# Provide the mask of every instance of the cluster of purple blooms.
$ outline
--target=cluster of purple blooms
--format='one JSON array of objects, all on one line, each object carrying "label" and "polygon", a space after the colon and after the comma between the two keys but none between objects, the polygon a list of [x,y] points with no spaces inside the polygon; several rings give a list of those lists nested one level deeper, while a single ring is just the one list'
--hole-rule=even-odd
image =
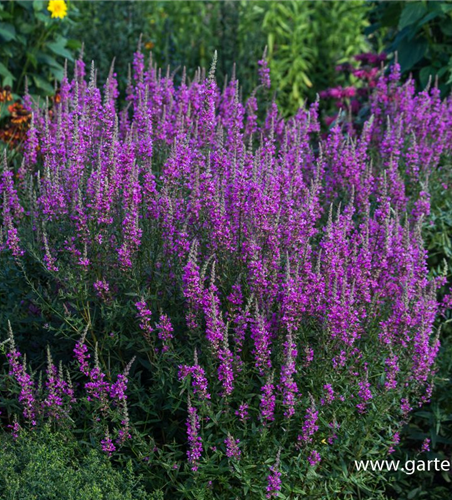
[{"label": "cluster of purple blooms", "polygon": [[278,497],[279,491],[281,491],[282,482],[281,479],[282,474],[279,469],[280,463],[280,449],[277,455],[275,464],[270,467],[270,473],[267,477],[266,499],[269,499],[274,497]]},{"label": "cluster of purple blooms", "polygon": [[29,421],[34,427],[36,424],[36,402],[34,394],[35,392],[35,384],[32,378],[26,371],[26,360],[25,358],[21,364],[19,361],[21,354],[15,347],[11,333],[10,337],[11,341],[10,351],[7,355],[10,368],[9,374],[16,380],[20,388],[20,393],[18,399],[23,407],[23,415],[27,421]]},{"label": "cluster of purple blooms", "polygon": [[183,381],[186,377],[191,376],[192,380],[193,393],[198,395],[196,396],[201,400],[207,400],[211,399],[211,395],[207,392],[208,390],[208,384],[204,369],[197,364],[192,366],[184,365],[179,367],[179,379]]},{"label": "cluster of purple blooms", "polygon": [[192,471],[196,472],[198,469],[198,463],[201,457],[203,450],[202,438],[199,434],[200,430],[200,422],[198,414],[196,408],[192,406],[189,399],[188,406],[188,416],[186,424],[187,428],[188,443],[189,447],[187,454],[188,460],[191,465]]},{"label": "cluster of purple blooms", "polygon": [[[11,325],[8,323],[10,348],[7,357],[10,368],[9,374],[15,381],[19,389],[18,401],[22,404],[24,420],[33,427],[37,426],[38,420],[56,422],[64,424],[70,421],[72,407],[77,401],[69,370],[64,375],[61,361],[58,369],[54,364],[49,348],[47,355],[46,381],[43,388],[40,379],[39,384],[35,383],[34,377],[27,372],[26,359],[16,348]],[[121,425],[117,432],[116,443],[122,445],[126,439],[131,439],[126,393],[128,382],[128,375],[134,359],[127,365],[122,373],[118,374],[116,382],[111,383],[106,380],[107,376],[101,370],[97,357],[97,345],[95,357],[95,366],[91,367],[89,363],[90,356],[85,342],[87,330],[76,344],[74,352],[80,371],[89,378],[89,382],[84,383],[85,397],[88,402],[98,402],[97,407],[91,407],[96,422],[101,420],[97,414],[101,414],[104,420],[112,419],[114,410],[118,412],[121,418]],[[106,437],[101,441],[102,449],[110,455],[116,449],[107,427]],[[12,427],[14,437],[17,437],[21,428],[19,423],[15,421]]]},{"label": "cluster of purple blooms", "polygon": [[[45,391],[41,385],[41,381],[38,386],[32,376],[27,371],[26,356],[22,356],[15,345],[11,326],[8,322],[10,348],[7,357],[10,369],[9,374],[15,381],[19,389],[18,400],[23,408],[23,416],[26,422],[33,427],[37,425],[38,419],[47,419],[54,422],[63,421],[69,417],[72,406],[76,401],[69,370],[64,377],[62,363],[60,363],[59,369],[55,366],[49,351],[46,374]],[[15,438],[21,428],[16,420],[12,427]]]},{"label": "cluster of purple blooms", "polygon": [[240,441],[239,439],[234,439],[234,438],[230,433],[227,438],[224,442],[226,446],[226,456],[229,458],[233,458],[240,461],[241,451],[239,447]]},{"label": "cluster of purple blooms", "polygon": [[318,412],[316,408],[315,409],[315,404],[313,400],[311,402],[311,406],[307,408],[305,418],[302,427],[302,434],[298,436],[298,441],[310,443],[313,439],[312,436],[318,431],[319,427],[317,423],[318,419]]},{"label": "cluster of purple blooms", "polygon": [[[112,383],[107,380],[107,374],[102,371],[98,360],[97,343],[95,349],[94,366],[90,366],[89,360],[90,356],[86,343],[86,336],[88,329],[87,327],[85,332],[77,343],[73,351],[81,372],[89,378],[89,382],[84,383],[84,387],[87,401],[95,403],[94,414],[94,419],[98,422],[102,418],[107,421],[111,418],[115,411],[119,412],[121,419],[121,425],[117,430],[116,444],[122,445],[126,440],[131,438],[126,392],[128,384],[128,376],[135,358],[134,358],[127,364],[122,373],[118,373],[116,381]],[[102,449],[110,455],[116,449],[107,427],[106,435],[102,442]]]},{"label": "cluster of purple blooms", "polygon": [[355,128],[349,118],[356,118],[361,109],[368,104],[369,95],[373,90],[377,86],[382,69],[382,64],[387,58],[385,53],[376,54],[370,53],[363,53],[355,56],[355,60],[360,64],[358,68],[349,63],[346,63],[336,66],[336,71],[354,76],[354,85],[350,85],[346,87],[339,86],[320,91],[319,96],[323,99],[331,99],[335,101],[335,106],[341,111],[333,116],[325,116],[325,123],[330,126],[333,122],[348,121],[347,128],[350,134],[355,134]]},{"label": "cluster of purple blooms", "polygon": [[[160,355],[168,356],[169,345],[188,362],[186,337],[195,338],[202,351],[194,364],[179,364],[179,379],[191,378],[191,399],[187,408],[188,460],[194,472],[199,468],[204,449],[201,434],[202,413],[219,397],[234,405],[236,420],[247,426],[248,408],[256,408],[258,423],[267,430],[290,422],[296,448],[312,466],[322,459],[314,446],[332,429],[322,424],[345,411],[367,414],[372,402],[392,396],[393,412],[407,414],[414,403],[427,400],[439,341],[432,328],[437,311],[436,291],[444,279],[429,280],[420,227],[429,213],[428,177],[452,145],[452,97],[442,101],[436,86],[416,94],[412,80],[402,85],[397,63],[389,72],[372,75],[375,82],[368,102],[372,115],[358,135],[348,136],[349,129],[338,124],[322,136],[317,101],[285,120],[274,101],[266,111],[258,108],[257,95],[271,84],[265,59],[258,64],[262,85],[244,104],[234,77],[220,92],[212,70],[207,76],[199,70],[190,82],[185,73],[179,85],[136,52],[127,91],[127,107],[119,108],[116,76],[112,70],[101,93],[93,67],[87,82],[83,60],[77,60],[72,81],[65,75],[60,88],[60,100],[52,108],[36,106],[28,95],[24,105],[34,114],[21,167],[15,176],[5,163],[0,179],[1,218],[0,250],[21,259],[27,244],[34,246],[51,274],[82,265],[96,293],[103,300],[115,300],[109,284],[119,277],[127,284],[146,261],[154,276],[163,276],[164,288],[184,301],[182,329],[174,319],[181,311],[163,311],[155,325],[151,322],[158,304],[141,300],[136,303],[136,332],[153,346],[157,337],[163,345]],[[114,404],[124,413],[118,440],[129,433],[126,400],[127,372],[111,383],[96,361],[92,368],[84,338],[74,350],[80,369],[89,380],[85,385],[88,397],[100,403],[101,414]],[[20,385],[25,419],[35,422],[32,382],[13,349],[9,356],[11,370]],[[55,406],[67,387],[52,366],[49,370],[47,406]],[[276,496],[281,487],[280,458],[268,477],[267,497]],[[238,458],[242,454],[234,437],[225,441],[228,456]],[[108,428],[101,445],[109,455],[116,449]],[[254,384],[253,396],[236,393],[245,382]],[[328,443],[332,444],[341,430],[340,421]],[[75,235],[64,241],[62,234]]]},{"label": "cluster of purple blooms", "polygon": [[235,411],[235,415],[238,416],[241,422],[244,423],[249,419],[249,415],[248,410],[249,407],[247,403],[244,403],[240,405],[238,410]]},{"label": "cluster of purple blooms", "polygon": [[146,340],[151,344],[151,335],[154,329],[151,324],[152,311],[148,307],[145,301],[143,299],[135,304],[138,312],[136,317],[140,319],[139,326],[144,331],[143,335]]}]

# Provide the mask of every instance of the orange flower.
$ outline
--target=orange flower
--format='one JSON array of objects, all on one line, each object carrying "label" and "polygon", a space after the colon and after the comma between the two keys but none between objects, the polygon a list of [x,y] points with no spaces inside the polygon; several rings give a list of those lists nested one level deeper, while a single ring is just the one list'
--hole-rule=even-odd
[{"label": "orange flower", "polygon": [[11,122],[14,124],[20,124],[28,122],[30,118],[30,114],[23,106],[20,102],[16,102],[8,107],[8,110],[11,116]]},{"label": "orange flower", "polygon": [[4,88],[0,87],[0,102],[7,102],[12,101],[11,88],[10,86],[6,85]]}]

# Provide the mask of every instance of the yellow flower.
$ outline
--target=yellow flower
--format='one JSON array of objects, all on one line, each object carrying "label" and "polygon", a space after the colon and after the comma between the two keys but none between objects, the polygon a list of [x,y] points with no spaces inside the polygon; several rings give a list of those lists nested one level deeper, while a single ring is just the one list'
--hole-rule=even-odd
[{"label": "yellow flower", "polygon": [[49,1],[48,10],[52,13],[51,17],[54,18],[62,18],[66,17],[67,13],[67,6],[64,0],[51,0]]}]

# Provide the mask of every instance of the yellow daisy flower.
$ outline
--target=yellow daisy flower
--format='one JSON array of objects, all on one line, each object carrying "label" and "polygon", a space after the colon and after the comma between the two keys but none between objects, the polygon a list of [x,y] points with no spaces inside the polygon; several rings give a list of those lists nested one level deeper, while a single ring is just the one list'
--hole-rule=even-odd
[{"label": "yellow daisy flower", "polygon": [[67,6],[64,0],[50,0],[49,3],[48,7],[48,11],[50,11],[52,15],[50,16],[53,18],[59,18],[61,19],[67,16]]}]

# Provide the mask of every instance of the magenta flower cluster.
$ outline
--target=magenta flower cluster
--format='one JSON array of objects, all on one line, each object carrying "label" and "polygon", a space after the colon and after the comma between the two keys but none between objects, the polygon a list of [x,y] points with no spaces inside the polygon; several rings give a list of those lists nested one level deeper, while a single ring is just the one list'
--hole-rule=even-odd
[{"label": "magenta flower cluster", "polygon": [[234,439],[234,438],[230,433],[227,438],[224,442],[226,446],[226,456],[229,458],[233,458],[240,461],[241,451],[239,447],[240,441],[239,439]]},{"label": "magenta flower cluster", "polygon": [[[102,418],[108,421],[114,414],[115,409],[119,413],[121,425],[117,430],[116,444],[122,445],[126,440],[131,438],[127,399],[128,376],[135,358],[128,363],[123,372],[118,374],[116,381],[112,383],[107,380],[107,374],[103,372],[99,364],[97,343],[95,347],[94,366],[91,366],[89,362],[90,355],[86,344],[86,336],[88,329],[86,329],[80,340],[76,344],[74,351],[75,357],[79,365],[79,369],[85,376],[89,378],[89,382],[84,383],[87,401],[96,403],[97,408],[94,409],[94,418],[97,422]],[[110,455],[116,448],[113,443],[107,427],[106,435],[102,442],[102,449]]]},{"label": "magenta flower cluster", "polygon": [[281,490],[282,482],[281,478],[282,474],[279,469],[280,465],[280,451],[278,451],[275,464],[270,467],[270,473],[267,477],[266,498],[268,499],[278,497],[278,495]]},{"label": "magenta flower cluster", "polygon": [[[26,422],[33,427],[37,425],[38,421],[52,421],[60,425],[71,424],[72,420],[72,409],[77,400],[69,371],[64,372],[62,362],[59,363],[59,368],[54,364],[49,348],[47,354],[47,368],[45,372],[46,379],[43,388],[41,380],[36,384],[33,376],[27,372],[26,359],[16,348],[12,330],[9,324],[9,341],[10,347],[7,357],[10,369],[9,374],[15,381],[19,389],[18,401],[23,406],[23,416]],[[128,375],[134,359],[127,365],[122,373],[118,374],[116,382],[111,383],[106,380],[107,376],[100,368],[97,353],[96,345],[95,364],[92,368],[89,362],[90,356],[85,342],[87,330],[76,344],[74,352],[80,371],[90,380],[83,385],[85,392],[80,394],[78,402],[84,395],[88,403],[96,403],[91,409],[96,424],[101,420],[99,414],[106,420],[115,420],[115,412],[119,413],[121,424],[117,431],[116,443],[122,445],[126,439],[131,439],[126,393],[128,382]],[[110,455],[116,449],[107,428],[107,434],[101,441],[101,447]],[[16,420],[12,426],[13,434],[16,438],[21,426]]]},{"label": "magenta flower cluster", "polygon": [[212,397],[208,392],[208,384],[204,369],[200,366],[196,364],[192,366],[184,365],[179,366],[179,379],[183,380],[189,376],[191,376],[192,380],[193,393],[197,395],[201,401],[208,400]]},{"label": "magenta flower cluster", "polygon": [[188,410],[188,416],[186,424],[187,428],[187,432],[189,448],[187,452],[188,461],[191,465],[192,471],[196,472],[198,469],[199,461],[202,455],[203,449],[202,439],[199,434],[200,428],[200,422],[198,414],[196,408],[192,406],[189,401]]}]

